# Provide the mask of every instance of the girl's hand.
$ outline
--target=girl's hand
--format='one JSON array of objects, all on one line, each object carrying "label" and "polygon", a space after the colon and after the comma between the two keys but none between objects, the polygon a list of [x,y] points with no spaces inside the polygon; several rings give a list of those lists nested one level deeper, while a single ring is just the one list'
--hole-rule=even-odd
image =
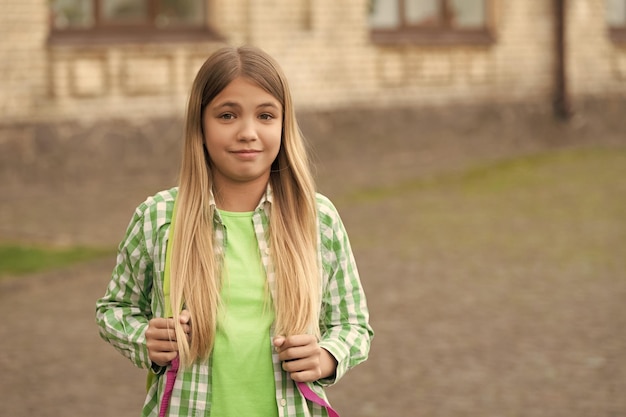
[{"label": "girl's hand", "polygon": [[299,382],[311,382],[334,375],[337,367],[337,363],[334,357],[327,351],[318,345],[316,337],[312,335],[297,335],[288,337],[280,336],[274,338],[273,343],[276,350],[279,354],[279,359],[283,362],[282,369],[289,373],[293,380]]},{"label": "girl's hand", "polygon": [[[178,351],[176,335],[174,329],[174,319],[170,318],[155,318],[149,321],[148,327],[145,333],[146,343],[150,360],[155,364],[159,366],[166,366],[178,355]],[[191,329],[190,316],[188,310],[183,310],[180,315],[180,322],[189,342],[191,338]]]}]

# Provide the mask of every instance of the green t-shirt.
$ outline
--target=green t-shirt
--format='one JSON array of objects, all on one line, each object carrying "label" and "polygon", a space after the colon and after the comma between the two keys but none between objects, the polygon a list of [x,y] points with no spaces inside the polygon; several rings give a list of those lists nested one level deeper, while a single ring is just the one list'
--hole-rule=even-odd
[{"label": "green t-shirt", "polygon": [[221,294],[223,302],[223,308],[218,319],[216,336],[213,349],[211,417],[259,417],[278,416],[276,400],[270,328],[274,320],[274,312],[266,285],[266,275],[263,267],[252,220],[252,212],[239,213],[219,211],[226,230],[226,245]]}]

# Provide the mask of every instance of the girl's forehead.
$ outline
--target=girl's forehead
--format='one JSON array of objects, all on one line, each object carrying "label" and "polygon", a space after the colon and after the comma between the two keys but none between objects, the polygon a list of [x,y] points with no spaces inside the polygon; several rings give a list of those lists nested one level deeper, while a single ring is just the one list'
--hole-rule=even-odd
[{"label": "girl's forehead", "polygon": [[255,81],[246,77],[237,77],[224,87],[213,99],[209,105],[212,106],[219,105],[223,102],[231,102],[241,104],[250,104],[271,103],[280,108],[282,108],[280,101],[273,95],[266,90]]}]

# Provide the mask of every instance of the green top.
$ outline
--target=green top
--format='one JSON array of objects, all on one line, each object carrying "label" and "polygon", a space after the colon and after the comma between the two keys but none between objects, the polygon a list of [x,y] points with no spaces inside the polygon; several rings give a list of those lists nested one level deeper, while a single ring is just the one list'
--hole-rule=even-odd
[{"label": "green top", "polygon": [[274,318],[273,310],[269,299],[265,272],[262,263],[252,219],[253,212],[236,213],[219,210],[225,229],[225,254],[221,293],[223,304],[218,321],[213,353],[211,415],[222,417],[263,417],[278,416],[272,360],[272,347],[268,337]]}]

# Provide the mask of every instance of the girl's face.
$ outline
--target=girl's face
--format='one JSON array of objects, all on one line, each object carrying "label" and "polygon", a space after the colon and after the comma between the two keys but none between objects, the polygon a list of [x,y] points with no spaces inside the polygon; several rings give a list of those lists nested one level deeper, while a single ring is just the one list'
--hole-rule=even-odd
[{"label": "girl's face", "polygon": [[271,166],[278,154],[281,142],[283,110],[278,100],[249,79],[238,77],[225,87],[206,107],[203,114],[203,125],[204,139],[213,167],[213,177],[216,187],[255,182],[268,183]]}]

